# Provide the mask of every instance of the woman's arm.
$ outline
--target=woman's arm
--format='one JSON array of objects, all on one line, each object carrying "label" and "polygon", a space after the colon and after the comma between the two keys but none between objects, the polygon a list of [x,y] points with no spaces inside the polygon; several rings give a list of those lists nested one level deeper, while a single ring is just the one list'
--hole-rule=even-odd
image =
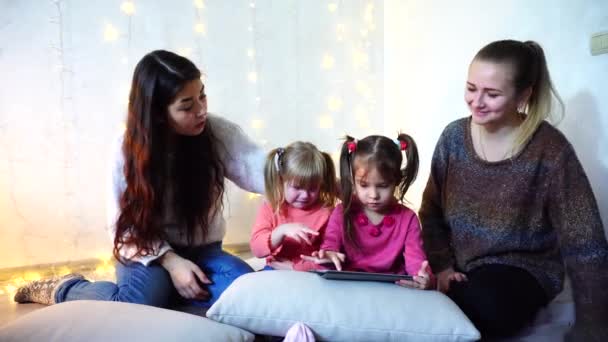
[{"label": "woman's arm", "polygon": [[423,195],[422,204],[419,213],[422,226],[422,237],[425,251],[432,269],[437,273],[454,265],[454,256],[451,247],[451,236],[450,229],[444,218],[443,197],[442,193],[448,167],[448,160],[449,148],[445,130],[437,144],[432,158],[430,175],[425,189]]},{"label": "woman's arm", "polygon": [[224,164],[227,178],[244,190],[260,194],[264,192],[264,179],[263,170],[266,157],[266,153],[246,135],[238,125],[228,120],[213,114],[209,114],[209,118],[213,132],[218,140],[218,150],[219,156]]},{"label": "woman's arm", "polygon": [[580,341],[608,341],[608,244],[606,240],[604,228],[593,192],[585,173],[572,147],[568,145],[563,151],[556,165],[555,172],[551,177],[551,183],[548,212],[551,223],[558,233],[561,252],[568,273],[571,279],[576,313],[576,323],[567,340]]}]

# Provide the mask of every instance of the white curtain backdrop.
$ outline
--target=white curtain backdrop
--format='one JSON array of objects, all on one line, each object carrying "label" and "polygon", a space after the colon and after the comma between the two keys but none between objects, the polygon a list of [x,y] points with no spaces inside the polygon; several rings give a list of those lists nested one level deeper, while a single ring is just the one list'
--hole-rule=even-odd
[{"label": "white curtain backdrop", "polygon": [[[0,237],[0,268],[107,256],[111,251],[111,242],[106,231],[104,200],[108,170],[110,141],[123,131],[130,81],[135,64],[145,54],[156,49],[168,49],[188,57],[204,72],[210,110],[236,122],[267,150],[297,140],[306,140],[333,154],[338,150],[339,138],[346,133],[359,137],[383,129],[383,1],[271,0],[138,0],[132,1],[0,0]],[[248,243],[250,228],[261,199],[230,186],[225,215],[228,219],[227,243]]]}]

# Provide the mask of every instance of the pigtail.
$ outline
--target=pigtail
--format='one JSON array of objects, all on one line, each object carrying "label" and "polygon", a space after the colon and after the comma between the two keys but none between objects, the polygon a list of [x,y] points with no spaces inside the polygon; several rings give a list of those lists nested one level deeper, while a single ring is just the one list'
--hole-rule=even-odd
[{"label": "pigtail", "polygon": [[321,199],[325,206],[333,207],[335,205],[338,194],[338,188],[334,163],[332,158],[329,154],[325,152],[321,152],[322,155],[325,162],[325,173],[323,176],[322,186],[321,191],[322,197]]},{"label": "pigtail", "polygon": [[267,156],[264,169],[265,191],[266,197],[274,212],[278,210],[283,200],[283,190],[280,173],[281,157],[283,153],[283,148],[275,148]]},{"label": "pigtail", "polygon": [[343,219],[344,225],[343,230],[346,241],[357,247],[358,245],[354,232],[354,227],[352,223],[351,216],[354,181],[353,168],[352,164],[355,157],[357,144],[356,139],[347,135],[341,149],[340,158],[340,196],[343,206]]},{"label": "pigtail", "polygon": [[397,139],[400,144],[400,149],[405,152],[406,158],[406,165],[401,171],[401,180],[398,186],[398,197],[400,202],[402,202],[405,195],[410,186],[416,179],[419,167],[419,156],[417,146],[413,138],[405,133],[400,133]]}]

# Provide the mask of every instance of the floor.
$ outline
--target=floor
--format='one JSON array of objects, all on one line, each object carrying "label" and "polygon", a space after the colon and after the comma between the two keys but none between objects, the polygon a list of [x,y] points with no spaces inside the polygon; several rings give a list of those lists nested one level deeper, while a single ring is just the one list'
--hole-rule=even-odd
[{"label": "floor", "polygon": [[[26,304],[18,304],[13,301],[14,295],[18,287],[32,280],[35,280],[55,275],[61,275],[73,272],[83,274],[88,280],[107,280],[114,281],[114,269],[112,261],[103,261],[96,259],[89,259],[76,262],[44,265],[36,265],[32,266],[8,269],[0,269],[0,326],[30,312],[44,307],[43,305],[30,303]],[[250,258],[252,256],[248,248],[239,245],[231,247],[225,245],[225,249],[238,256],[244,259]],[[199,312],[190,312],[196,314],[202,314]]]}]

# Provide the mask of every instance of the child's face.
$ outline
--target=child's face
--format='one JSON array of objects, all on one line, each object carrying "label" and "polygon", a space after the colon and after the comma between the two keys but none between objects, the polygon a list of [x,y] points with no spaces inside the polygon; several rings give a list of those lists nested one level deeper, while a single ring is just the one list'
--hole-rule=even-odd
[{"label": "child's face", "polygon": [[375,167],[368,168],[362,167],[356,167],[354,176],[355,184],[355,192],[358,199],[365,208],[374,212],[382,213],[386,212],[395,201],[394,193],[395,189],[395,184],[383,178]]},{"label": "child's face", "polygon": [[295,208],[302,209],[307,209],[316,204],[319,198],[320,185],[316,185],[309,188],[304,188],[290,182],[285,182],[284,187],[284,193],[285,201],[291,206]]}]

